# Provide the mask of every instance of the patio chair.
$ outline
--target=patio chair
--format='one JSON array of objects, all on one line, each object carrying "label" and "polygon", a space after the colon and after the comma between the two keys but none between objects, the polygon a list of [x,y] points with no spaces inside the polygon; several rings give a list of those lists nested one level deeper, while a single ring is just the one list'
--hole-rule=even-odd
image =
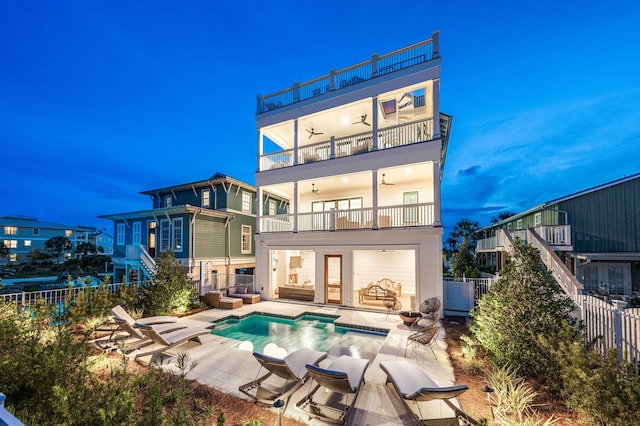
[{"label": "patio chair", "polygon": [[[121,350],[127,352],[134,350],[153,342],[134,325],[130,324],[127,320],[115,316],[114,321],[120,333],[113,336],[113,334],[107,339],[100,341],[99,346],[103,349],[111,349],[117,346]],[[187,327],[185,325],[177,323],[166,323],[164,324],[157,324],[151,325],[157,332],[162,334]]]},{"label": "patio chair", "polygon": [[[441,387],[434,382],[422,368],[405,360],[399,361],[385,361],[380,363],[381,369],[386,373],[387,377],[386,384],[391,383],[395,391],[407,409],[415,419],[416,424],[426,424],[427,420],[423,418],[419,402],[437,400],[442,400],[452,409],[457,419],[466,425],[475,425],[477,422],[449,400],[456,397],[468,390],[467,384]],[[408,404],[411,400],[415,404]]]},{"label": "patio chair", "polygon": [[135,354],[135,359],[149,355],[153,355],[157,353],[164,352],[172,348],[188,341],[194,341],[201,344],[202,342],[199,336],[210,333],[210,330],[201,328],[183,328],[163,334],[160,333],[154,328],[155,326],[136,323],[136,326],[154,343],[158,346],[154,349],[144,352]]},{"label": "patio chair", "polygon": [[407,350],[410,344],[414,343],[416,346],[420,345],[424,346],[429,347],[433,354],[436,360],[437,358],[433,350],[432,345],[436,342],[441,326],[442,325],[437,324],[432,327],[421,331],[417,331],[413,333],[408,336],[407,341],[405,348],[405,358],[406,356]]},{"label": "patio chair", "polygon": [[172,316],[155,316],[144,318],[137,319],[132,318],[130,314],[120,305],[118,305],[110,309],[115,317],[118,317],[127,321],[132,327],[136,323],[149,325],[167,323],[174,323],[178,321],[178,317]]},{"label": "patio chair", "polygon": [[[339,424],[346,424],[355,405],[359,393],[364,383],[364,374],[369,364],[369,360],[342,355],[333,361],[326,369],[316,366],[307,364],[306,367],[312,379],[309,383],[309,390],[306,396],[295,405],[309,415],[309,419],[316,418],[324,422]],[[323,387],[327,392],[317,392]],[[317,382],[315,386],[311,386],[313,381]],[[351,401],[348,396],[352,395]]]},{"label": "patio chair", "polygon": [[426,331],[434,327],[439,324],[439,320],[441,319],[440,313],[438,312],[431,318],[421,317],[416,320],[411,324],[410,329],[413,332]]},{"label": "patio chair", "polygon": [[441,303],[439,299],[434,297],[435,298],[430,298],[421,303],[419,310],[423,318],[428,318],[434,320],[440,315],[440,311]]},{"label": "patio chair", "polygon": [[[282,359],[273,357],[259,353],[253,351],[253,355],[261,366],[257,373],[259,374],[263,369],[268,370],[266,374],[254,380],[239,387],[240,391],[251,398],[254,402],[270,406],[273,406],[274,402],[282,399],[285,403],[284,408],[285,410],[291,395],[304,384],[309,374],[305,366],[308,364],[316,365],[327,357],[327,352],[321,352],[306,348],[302,348],[293,352]],[[275,379],[275,383],[266,383],[267,379],[274,375],[280,379]]]}]

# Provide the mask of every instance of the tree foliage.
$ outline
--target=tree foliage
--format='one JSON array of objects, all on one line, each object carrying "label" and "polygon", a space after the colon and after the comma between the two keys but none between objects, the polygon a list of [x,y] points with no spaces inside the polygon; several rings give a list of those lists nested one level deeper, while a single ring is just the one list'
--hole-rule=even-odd
[{"label": "tree foliage", "polygon": [[543,345],[540,338],[555,339],[566,324],[576,325],[571,315],[575,308],[573,302],[563,293],[542,261],[537,249],[516,240],[507,265],[502,271],[498,281],[480,301],[478,307],[471,312],[474,319],[471,329],[477,340],[491,355],[498,366],[514,365],[523,374],[537,374],[547,371],[552,365],[551,352],[547,345]]},{"label": "tree foliage", "polygon": [[59,260],[63,252],[70,250],[72,248],[72,244],[70,240],[66,237],[60,236],[56,236],[46,241],[44,247],[47,251],[53,255]]},{"label": "tree foliage", "polygon": [[465,239],[460,245],[456,253],[452,255],[450,266],[451,272],[454,277],[467,277],[467,278],[480,276],[474,261],[474,255],[470,246],[470,242]]},{"label": "tree foliage", "polygon": [[454,227],[453,231],[451,232],[451,236],[455,239],[459,241],[468,241],[471,247],[475,247],[476,239],[475,231],[479,230],[479,222],[468,219],[461,219]]},{"label": "tree foliage", "polygon": [[8,256],[9,254],[9,248],[4,245],[5,244],[0,244],[0,258],[3,258]]},{"label": "tree foliage", "polygon": [[143,289],[143,297],[142,304],[144,309],[153,315],[166,315],[175,311],[180,312],[184,311],[190,306],[194,296],[194,292],[186,272],[180,262],[175,259],[174,252],[170,250],[163,253],[156,265],[156,272],[154,277],[150,283]]}]

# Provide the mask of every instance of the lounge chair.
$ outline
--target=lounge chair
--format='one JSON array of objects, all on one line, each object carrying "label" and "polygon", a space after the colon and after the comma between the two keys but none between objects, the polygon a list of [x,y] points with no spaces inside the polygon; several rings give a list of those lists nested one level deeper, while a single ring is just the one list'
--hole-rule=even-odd
[{"label": "lounge chair", "polygon": [[441,326],[438,324],[436,324],[432,327],[424,330],[418,331],[413,333],[408,336],[407,341],[405,348],[405,358],[406,356],[407,350],[410,344],[414,344],[418,345],[427,346],[433,352],[434,358],[438,359],[437,358],[434,351],[432,345],[436,342]]},{"label": "lounge chair", "polygon": [[[333,361],[326,369],[309,364],[305,365],[312,379],[309,383],[309,390],[306,396],[295,405],[309,415],[310,419],[316,418],[326,422],[337,424],[346,424],[357,399],[359,393],[364,383],[364,374],[369,364],[369,360],[342,355]],[[322,392],[317,394],[321,387],[325,388],[329,394]],[[315,387],[311,387],[312,381],[316,382]],[[324,402],[318,401],[321,396]],[[353,396],[349,402],[349,394]]]},{"label": "lounge chair", "polygon": [[[134,325],[130,324],[127,320],[115,316],[114,321],[120,333],[114,336],[113,334],[107,339],[100,341],[99,346],[103,349],[110,349],[116,347],[126,352],[137,349],[148,344],[153,343],[141,330]],[[184,328],[187,326],[179,323],[166,323],[164,324],[157,324],[151,325],[158,333],[162,334]]]},{"label": "lounge chair", "polygon": [[[427,374],[422,368],[405,360],[398,361],[385,361],[380,363],[380,367],[387,374],[387,379],[386,384],[391,383],[398,396],[405,406],[415,419],[417,424],[426,424],[427,419],[424,419],[421,411],[419,402],[437,400],[443,400],[454,412],[456,418],[466,424],[475,425],[476,421],[465,413],[458,407],[453,404],[450,399],[454,398],[465,392],[469,388],[466,384],[442,387],[436,384]],[[414,404],[408,404],[412,400]]]},{"label": "lounge chair", "polygon": [[[306,348],[302,348],[293,352],[281,359],[254,352],[253,355],[261,365],[258,375],[263,368],[268,372],[254,381],[245,384],[239,387],[240,391],[251,398],[254,402],[267,405],[272,406],[276,400],[283,400],[285,403],[285,411],[290,397],[299,387],[303,385],[308,376],[307,364],[316,365],[327,357],[327,352],[321,352]],[[273,374],[281,379],[276,379],[276,383],[265,383]]]},{"label": "lounge chair", "polygon": [[142,324],[150,325],[157,324],[170,323],[174,323],[178,321],[178,317],[174,316],[154,316],[145,318],[137,319],[132,318],[129,314],[120,304],[110,309],[114,316],[126,320],[132,327],[136,322]]},{"label": "lounge chair", "polygon": [[136,323],[136,326],[154,343],[158,345],[155,349],[140,353],[135,354],[135,359],[146,356],[166,351],[187,341],[194,341],[201,344],[202,342],[199,336],[210,333],[211,330],[199,328],[183,328],[163,334],[159,333],[152,325],[148,325]]}]

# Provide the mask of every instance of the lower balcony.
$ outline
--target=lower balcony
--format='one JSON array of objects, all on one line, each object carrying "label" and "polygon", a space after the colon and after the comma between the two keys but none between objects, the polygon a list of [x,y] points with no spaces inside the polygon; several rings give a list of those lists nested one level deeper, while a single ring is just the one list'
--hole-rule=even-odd
[{"label": "lower balcony", "polygon": [[375,215],[373,208],[365,208],[342,210],[333,209],[322,212],[302,212],[297,214],[283,214],[264,216],[259,219],[261,233],[294,232],[323,231],[364,230],[391,228],[421,227],[434,225],[434,203],[419,203],[391,206],[379,206]]}]

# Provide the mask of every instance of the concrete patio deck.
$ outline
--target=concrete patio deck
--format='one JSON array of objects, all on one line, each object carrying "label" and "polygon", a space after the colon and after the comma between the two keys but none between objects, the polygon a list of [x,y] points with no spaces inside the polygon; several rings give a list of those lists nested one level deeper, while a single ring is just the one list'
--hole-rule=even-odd
[{"label": "concrete patio deck", "polygon": [[[240,308],[232,310],[212,309],[183,318],[179,321],[190,327],[210,327],[214,320],[232,315],[243,315],[254,311],[295,316],[305,312],[338,315],[341,323],[389,329],[386,339],[365,373],[365,383],[356,402],[349,424],[358,425],[392,425],[415,424],[414,420],[390,385],[385,385],[386,375],[380,368],[380,361],[404,359],[406,341],[409,331],[396,314],[387,314],[383,312],[371,312],[344,308],[269,301],[264,301],[257,304],[244,305]],[[214,335],[204,335],[201,345],[190,341],[164,353],[162,357],[164,365],[173,367],[177,354],[186,351],[198,364],[187,376],[191,378],[216,389],[246,399],[238,390],[239,386],[255,379],[260,366],[249,351],[238,349],[238,341]],[[441,387],[454,384],[453,369],[447,355],[443,329],[433,347],[436,359],[428,348],[409,348],[406,359],[422,367]],[[455,421],[453,411],[441,401],[421,403],[423,417],[433,420],[433,424],[450,424]],[[323,424],[316,420],[309,420],[305,413],[295,407],[296,403],[306,395],[308,386],[304,384],[292,397],[283,415],[311,424]],[[151,356],[141,357],[139,361],[146,364],[159,361],[159,354],[152,361]],[[333,359],[329,357],[319,364],[325,368]]]}]

